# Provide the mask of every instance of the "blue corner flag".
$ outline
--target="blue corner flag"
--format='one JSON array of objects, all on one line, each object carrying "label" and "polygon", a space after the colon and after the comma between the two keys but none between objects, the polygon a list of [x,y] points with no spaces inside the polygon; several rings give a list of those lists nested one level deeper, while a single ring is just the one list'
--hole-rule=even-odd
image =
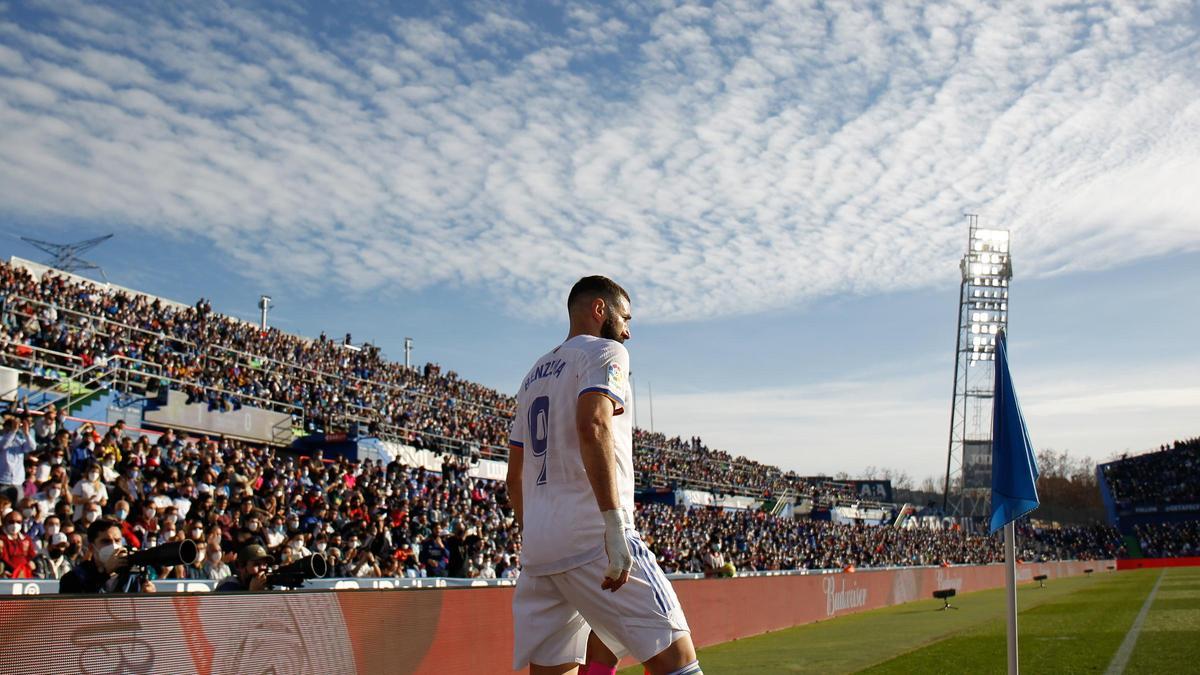
[{"label": "blue corner flag", "polygon": [[1034,452],[1011,379],[1006,348],[1006,337],[1002,331],[998,336],[993,409],[993,435],[991,485],[992,489],[990,529],[992,533],[1036,508],[1039,504],[1035,481],[1039,475]]}]

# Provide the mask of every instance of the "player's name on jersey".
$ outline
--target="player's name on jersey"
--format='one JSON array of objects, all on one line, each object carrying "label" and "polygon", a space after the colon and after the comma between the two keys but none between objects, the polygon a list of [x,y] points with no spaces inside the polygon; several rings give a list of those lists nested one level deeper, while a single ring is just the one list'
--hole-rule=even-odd
[{"label": "player's name on jersey", "polygon": [[564,360],[560,359],[554,359],[539,365],[528,375],[523,384],[523,389],[527,389],[534,382],[543,378],[552,376],[556,377],[560,376],[564,369],[566,364]]}]

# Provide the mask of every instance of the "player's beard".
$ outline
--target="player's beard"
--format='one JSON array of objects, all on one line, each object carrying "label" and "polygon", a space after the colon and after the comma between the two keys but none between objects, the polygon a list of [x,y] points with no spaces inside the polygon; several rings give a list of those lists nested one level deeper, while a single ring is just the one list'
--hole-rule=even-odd
[{"label": "player's beard", "polygon": [[601,327],[600,333],[600,337],[614,341],[623,342],[622,337],[616,326],[616,319],[610,312]]}]

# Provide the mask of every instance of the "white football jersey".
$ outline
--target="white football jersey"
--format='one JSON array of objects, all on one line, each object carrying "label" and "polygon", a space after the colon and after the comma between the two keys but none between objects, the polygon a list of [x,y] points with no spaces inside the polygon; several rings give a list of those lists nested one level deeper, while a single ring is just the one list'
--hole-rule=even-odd
[{"label": "white football jersey", "polygon": [[570,339],[538,360],[522,383],[517,395],[517,410],[510,435],[510,448],[523,452],[523,539],[521,555],[523,574],[540,575],[555,574],[577,567],[604,555],[604,524],[584,468],[576,427],[576,411],[579,397],[588,392],[599,392],[614,401],[613,435],[616,459],[616,478],[621,507],[634,511],[634,480],[632,454],[632,414],[626,412],[630,401],[628,352],[620,342],[581,334]]}]

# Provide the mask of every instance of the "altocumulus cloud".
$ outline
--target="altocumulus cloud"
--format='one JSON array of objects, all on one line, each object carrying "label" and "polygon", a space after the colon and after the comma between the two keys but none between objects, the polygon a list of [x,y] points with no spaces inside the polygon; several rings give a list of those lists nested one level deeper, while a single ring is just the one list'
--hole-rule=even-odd
[{"label": "altocumulus cloud", "polygon": [[824,295],[926,285],[950,279],[963,242],[962,211],[980,211],[988,224],[1013,228],[1023,275],[1102,268],[1168,252],[1200,248],[1200,203],[1194,197],[1200,163],[1200,44],[1194,3],[918,2],[765,3],[748,0],[702,6],[636,3],[596,6],[565,2],[535,13],[515,13],[506,2],[409,17],[363,10],[348,18],[317,20],[303,9],[209,4],[118,3],[111,7],[57,1],[0,11],[0,211],[50,224],[94,220],[211,242],[249,273],[300,285],[331,283],[353,292],[444,284],[486,288],[528,307],[556,308],[563,285],[588,270],[612,274],[637,291],[639,317],[672,320],[774,309]]}]

